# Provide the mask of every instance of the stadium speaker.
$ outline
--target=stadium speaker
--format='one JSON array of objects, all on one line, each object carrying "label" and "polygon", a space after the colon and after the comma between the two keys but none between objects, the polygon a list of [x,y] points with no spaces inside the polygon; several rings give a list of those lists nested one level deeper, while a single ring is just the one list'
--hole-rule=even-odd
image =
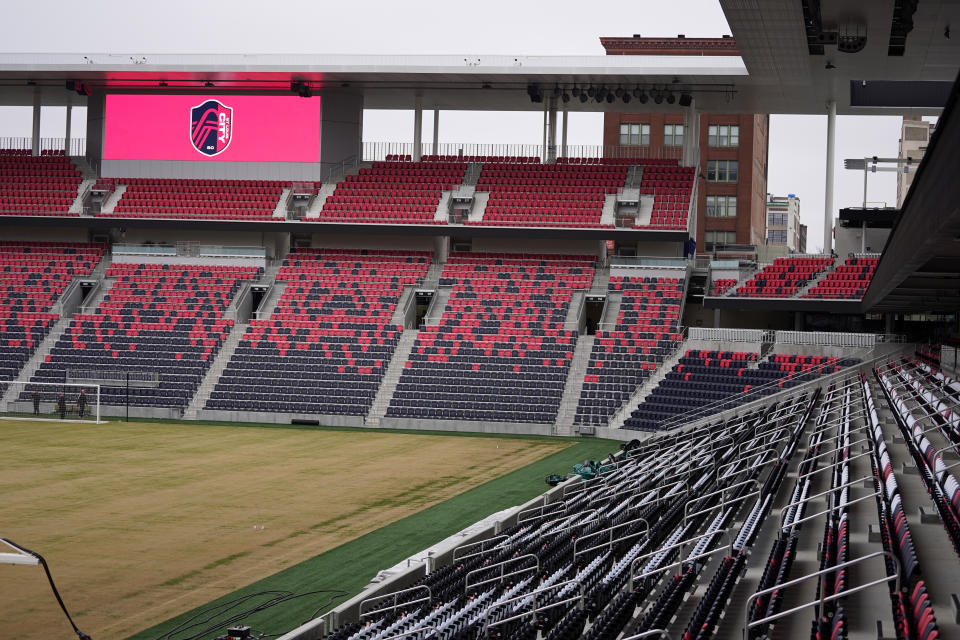
[{"label": "stadium speaker", "polygon": [[624,92],[623,88],[618,86],[614,91],[614,95],[618,98],[622,97],[624,94]]},{"label": "stadium speaker", "polygon": [[688,107],[692,104],[692,96],[687,92],[685,92],[680,95],[678,102],[679,106]]},{"label": "stadium speaker", "polygon": [[581,94],[581,90],[578,86],[574,86],[571,90],[571,94],[575,97],[577,97]]},{"label": "stadium speaker", "polygon": [[589,99],[588,95],[585,93],[581,92],[579,95],[579,99],[581,103],[586,103]]},{"label": "stadium speaker", "polygon": [[561,99],[563,103],[567,103],[571,100],[571,96],[568,92],[564,91],[561,96]]},{"label": "stadium speaker", "polygon": [[588,97],[592,98],[596,96],[597,90],[595,87],[592,86],[588,87],[587,92],[586,92]]},{"label": "stadium speaker", "polygon": [[676,101],[676,97],[674,93],[673,92],[669,92],[668,94],[667,92],[666,100],[668,104],[674,104]]},{"label": "stadium speaker", "polygon": [[641,90],[639,96],[637,96],[637,98],[641,104],[645,104],[648,102],[649,98],[648,94],[645,91]]},{"label": "stadium speaker", "polygon": [[653,92],[654,103],[658,104],[662,104],[664,97],[663,93],[661,91],[657,90]]},{"label": "stadium speaker", "polygon": [[607,93],[605,97],[607,103],[613,103],[616,99],[614,94],[612,93]]},{"label": "stadium speaker", "polygon": [[543,95],[541,91],[539,86],[534,84],[530,84],[527,88],[527,93],[530,98],[531,102],[536,103],[543,103]]},{"label": "stadium speaker", "polygon": [[626,104],[630,102],[632,97],[630,93],[624,92],[622,96],[622,101]]}]

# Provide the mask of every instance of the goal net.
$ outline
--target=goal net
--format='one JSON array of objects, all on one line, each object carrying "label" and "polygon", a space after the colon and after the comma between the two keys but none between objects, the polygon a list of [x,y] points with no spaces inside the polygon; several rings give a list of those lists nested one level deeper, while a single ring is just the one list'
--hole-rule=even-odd
[{"label": "goal net", "polygon": [[3,392],[0,410],[5,417],[28,417],[43,419],[101,422],[101,388],[98,384],[25,382],[0,382],[0,388]]}]

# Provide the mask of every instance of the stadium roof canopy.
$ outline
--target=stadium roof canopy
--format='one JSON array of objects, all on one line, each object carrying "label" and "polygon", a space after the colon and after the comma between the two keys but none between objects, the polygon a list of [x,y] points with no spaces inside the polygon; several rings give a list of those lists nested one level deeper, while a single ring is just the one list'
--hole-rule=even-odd
[{"label": "stadium roof canopy", "polygon": [[[937,113],[943,105],[960,59],[960,36],[949,38],[951,22],[960,30],[960,4],[949,0],[922,0],[913,15],[903,16],[904,3],[891,0],[838,0],[828,3],[793,0],[720,0],[737,45],[731,55],[689,56],[632,55],[624,56],[429,55],[294,55],[102,53],[48,54],[0,54],[0,105],[33,105],[34,87],[41,86],[44,105],[83,104],[85,98],[65,88],[68,81],[82,82],[93,91],[210,92],[211,88],[224,92],[289,93],[291,82],[306,82],[314,93],[336,90],[362,93],[366,109],[412,108],[416,94],[421,96],[423,109],[542,110],[544,105],[530,101],[526,86],[536,84],[548,92],[559,86],[657,87],[691,91],[698,108],[706,112],[823,113],[826,101],[835,100],[839,114]],[[571,111],[664,111],[664,104],[616,103],[572,100],[562,106]],[[903,35],[905,21],[912,21],[912,28]],[[839,47],[858,50],[846,54]]]}]

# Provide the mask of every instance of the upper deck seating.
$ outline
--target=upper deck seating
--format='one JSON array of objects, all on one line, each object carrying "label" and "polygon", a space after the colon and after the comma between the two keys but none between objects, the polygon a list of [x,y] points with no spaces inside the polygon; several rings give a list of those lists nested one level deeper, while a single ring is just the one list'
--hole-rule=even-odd
[{"label": "upper deck seating", "polygon": [[82,181],[81,171],[63,153],[46,151],[39,156],[31,155],[30,150],[10,149],[0,149],[0,215],[79,216],[79,212],[71,214],[68,210],[78,195],[78,188]]},{"label": "upper deck seating", "polygon": [[736,289],[735,295],[743,297],[767,297],[786,298],[794,296],[799,290],[820,273],[832,267],[834,260],[830,257],[802,258],[788,257],[774,259],[773,264],[766,266],[752,278]]},{"label": "upper deck seating", "polygon": [[876,267],[879,261],[879,257],[853,257],[848,259],[802,296],[806,298],[829,299],[860,299],[869,285]]},{"label": "upper deck seating", "polygon": [[360,168],[358,175],[347,175],[343,181],[337,183],[335,191],[326,200],[318,218],[305,218],[306,221],[323,222],[348,222],[422,224],[443,224],[446,220],[437,222],[434,218],[444,190],[449,190],[462,183],[466,162],[427,161],[415,162],[377,161],[369,168]]},{"label": "upper deck seating", "polygon": [[112,213],[98,213],[98,217],[246,220],[270,220],[284,188],[288,183],[272,180],[171,179],[151,178],[114,178],[113,183],[117,185],[126,185],[126,190],[120,198]]}]

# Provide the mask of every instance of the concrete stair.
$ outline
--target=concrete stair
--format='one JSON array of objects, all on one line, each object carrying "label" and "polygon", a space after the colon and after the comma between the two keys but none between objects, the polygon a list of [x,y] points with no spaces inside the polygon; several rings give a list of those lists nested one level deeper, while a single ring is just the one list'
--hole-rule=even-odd
[{"label": "concrete stair", "polygon": [[91,167],[85,156],[71,156],[70,160],[81,172],[82,177],[84,180],[91,179],[97,180],[98,172]]},{"label": "concrete stair", "polygon": [[394,351],[367,416],[364,425],[370,427],[379,427],[382,419],[385,415],[403,372],[405,365],[414,345],[418,333],[416,329],[405,329],[402,334]]},{"label": "concrete stair", "polygon": [[[33,355],[25,364],[14,381],[20,383],[25,383],[30,381],[65,330],[71,322],[71,318],[67,316],[61,316],[53,325],[44,339],[38,346]],[[2,397],[0,397],[0,407],[4,411],[8,411],[8,404],[16,399],[23,387],[19,384],[9,385]]]},{"label": "concrete stair", "polygon": [[588,293],[591,295],[606,295],[608,291],[608,286],[610,275],[610,267],[595,267],[593,278]]},{"label": "concrete stair", "polygon": [[614,225],[617,206],[617,194],[609,194],[605,195],[599,223],[602,225]]},{"label": "concrete stair", "polygon": [[463,179],[461,184],[465,186],[476,186],[482,171],[482,163],[476,162],[472,162],[467,164]]},{"label": "concrete stair", "polygon": [[638,188],[641,186],[643,177],[644,169],[644,165],[630,165],[626,174],[624,186],[626,188]]},{"label": "concrete stair", "polygon": [[443,190],[441,196],[441,197],[437,205],[434,216],[434,221],[443,223],[449,220],[450,203],[452,191],[448,190]]},{"label": "concrete stair", "polygon": [[325,182],[320,187],[317,194],[312,201],[305,214],[305,218],[318,218],[328,197],[333,194],[336,188],[336,182]]},{"label": "concrete stair", "polygon": [[477,222],[482,221],[486,206],[489,200],[490,192],[476,191],[474,195],[474,199],[473,204],[468,215],[467,220],[471,222]]},{"label": "concrete stair", "polygon": [[577,322],[582,309],[585,303],[586,292],[582,290],[577,290],[572,293],[567,313],[564,320],[565,327],[569,330],[579,330]]},{"label": "concrete stair", "polygon": [[589,364],[591,351],[595,340],[594,336],[583,335],[579,337],[575,347],[567,379],[565,384],[553,430],[554,435],[571,436],[575,434],[573,424],[579,399],[583,388],[585,374]]},{"label": "concrete stair", "polygon": [[655,198],[649,195],[641,195],[638,203],[638,207],[635,224],[642,226],[649,225],[651,222]]},{"label": "concrete stair", "polygon": [[435,326],[439,324],[447,303],[451,296],[452,292],[452,288],[447,286],[442,287],[437,287],[431,303],[423,320],[424,324],[430,326]]},{"label": "concrete stair", "polygon": [[103,202],[101,208],[101,213],[113,213],[117,204],[127,189],[127,185],[117,185],[114,190]]},{"label": "concrete stair", "polygon": [[96,177],[91,178],[86,178],[78,185],[77,194],[75,199],[68,210],[69,213],[83,214],[83,203],[84,197],[87,192],[96,182]]},{"label": "concrete stair", "polygon": [[407,285],[404,289],[396,305],[393,313],[391,317],[391,325],[396,326],[405,324],[405,309],[411,297],[415,296],[416,287]]},{"label": "concrete stair", "polygon": [[443,271],[444,266],[442,263],[434,262],[430,264],[427,272],[418,288],[426,290],[435,290],[439,285],[439,280]]},{"label": "concrete stair", "polygon": [[183,418],[189,420],[196,420],[199,412],[205,405],[227,365],[235,352],[248,326],[246,323],[237,323],[232,326],[229,334],[222,344],[213,362],[208,369],[196,392],[184,412]]},{"label": "concrete stair", "polygon": [[[814,287],[820,282],[827,278],[829,274],[835,270],[836,264],[834,266],[819,273],[802,287],[794,294],[794,298],[800,298]],[[836,260],[837,263],[842,264],[842,260]]]},{"label": "concrete stair", "polygon": [[608,292],[600,322],[602,330],[610,330],[616,324],[617,318],[622,301],[623,294],[618,292]]},{"label": "concrete stair", "polygon": [[281,195],[275,207],[272,217],[276,219],[287,219],[287,205],[291,192],[291,188],[285,187],[282,191]]}]

